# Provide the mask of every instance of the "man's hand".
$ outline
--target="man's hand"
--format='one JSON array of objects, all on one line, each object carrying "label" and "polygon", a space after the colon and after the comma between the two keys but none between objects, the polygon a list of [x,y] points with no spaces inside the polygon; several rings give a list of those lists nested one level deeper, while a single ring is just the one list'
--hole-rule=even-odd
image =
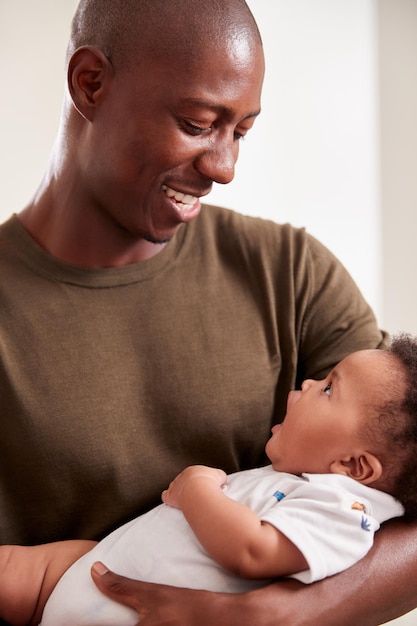
[{"label": "man's hand", "polygon": [[[198,591],[148,583],[129,579],[111,572],[101,563],[95,563],[91,569],[92,577],[99,590],[110,598],[133,609],[139,613],[138,626],[195,626],[200,623],[207,626],[215,624],[214,615],[218,613],[212,610],[216,606],[227,617],[227,602],[230,596],[236,594],[215,594],[205,591]],[[237,616],[233,615],[232,621],[228,622],[230,626],[243,624]],[[221,607],[225,600],[224,612]],[[202,611],[204,615],[202,620]]]},{"label": "man's hand", "polygon": [[[305,586],[293,580],[288,580],[246,593],[239,594],[231,593],[215,593],[207,591],[186,589],[132,580],[111,572],[101,563],[95,563],[91,571],[93,579],[99,590],[108,597],[137,611],[139,616],[137,626],[214,626],[253,626],[259,624],[263,626],[304,626],[313,622],[298,621],[294,614],[299,603],[298,594]],[[308,619],[312,615],[308,612]],[[305,615],[302,609],[303,619]],[[326,622],[325,626],[331,625]]]}]

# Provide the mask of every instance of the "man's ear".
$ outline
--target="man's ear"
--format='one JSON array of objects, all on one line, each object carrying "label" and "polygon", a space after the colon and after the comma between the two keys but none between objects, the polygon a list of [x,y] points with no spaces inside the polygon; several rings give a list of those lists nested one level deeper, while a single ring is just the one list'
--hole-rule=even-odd
[{"label": "man's ear", "polygon": [[86,120],[92,121],[98,103],[105,89],[106,83],[113,74],[113,69],[110,61],[100,49],[94,46],[84,46],[77,49],[73,54],[70,60],[68,68],[68,85],[70,94],[75,107]]},{"label": "man's ear", "polygon": [[330,472],[348,476],[364,484],[370,484],[378,480],[382,474],[382,466],[378,458],[370,452],[361,450],[359,452],[341,459],[333,462],[330,467]]}]

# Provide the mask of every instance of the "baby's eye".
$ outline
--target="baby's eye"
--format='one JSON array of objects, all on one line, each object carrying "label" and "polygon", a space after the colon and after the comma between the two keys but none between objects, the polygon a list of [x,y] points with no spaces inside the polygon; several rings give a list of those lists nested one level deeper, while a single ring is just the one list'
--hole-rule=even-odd
[{"label": "baby's eye", "polygon": [[330,398],[331,394],[332,383],[330,382],[324,387],[323,391],[326,395],[327,394]]}]

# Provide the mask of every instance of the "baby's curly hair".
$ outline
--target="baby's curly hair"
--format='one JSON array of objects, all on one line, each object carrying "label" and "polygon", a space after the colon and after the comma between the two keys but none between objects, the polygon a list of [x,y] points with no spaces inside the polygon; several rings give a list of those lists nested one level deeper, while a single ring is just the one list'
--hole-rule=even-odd
[{"label": "baby's curly hair", "polygon": [[[384,405],[383,410],[379,412],[379,418],[380,426],[384,425],[389,447],[389,453],[393,462],[388,468],[389,472],[392,466],[394,479],[389,492],[401,502],[405,510],[405,516],[410,519],[417,519],[417,338],[405,333],[393,337],[388,353],[393,355],[400,362],[405,378],[405,391],[398,400],[392,400]],[[396,382],[394,378],[393,385],[394,390]]]}]

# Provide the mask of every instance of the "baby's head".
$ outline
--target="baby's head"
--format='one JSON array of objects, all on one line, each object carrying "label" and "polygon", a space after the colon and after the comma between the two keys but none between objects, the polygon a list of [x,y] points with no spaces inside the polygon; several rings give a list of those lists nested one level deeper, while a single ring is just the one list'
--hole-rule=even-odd
[{"label": "baby's head", "polygon": [[[382,490],[388,491],[404,505],[406,517],[417,518],[417,337],[405,334],[393,338],[388,354],[393,356],[396,360],[400,383],[399,398],[393,393],[391,399],[377,411],[373,426],[370,430],[370,436],[377,437],[378,432],[381,436],[381,443],[385,442],[386,446],[383,464],[385,479],[387,483],[387,488]],[[392,378],[391,387],[396,385],[396,380]]]},{"label": "baby's head", "polygon": [[390,493],[401,501],[410,517],[417,517],[417,339],[405,334],[394,337],[389,350],[366,350],[353,353],[341,361],[323,381],[304,380],[301,391],[289,392],[286,417],[282,424],[274,427],[272,436],[265,449],[275,470],[298,474],[305,473],[337,473],[349,476],[363,483]]}]

